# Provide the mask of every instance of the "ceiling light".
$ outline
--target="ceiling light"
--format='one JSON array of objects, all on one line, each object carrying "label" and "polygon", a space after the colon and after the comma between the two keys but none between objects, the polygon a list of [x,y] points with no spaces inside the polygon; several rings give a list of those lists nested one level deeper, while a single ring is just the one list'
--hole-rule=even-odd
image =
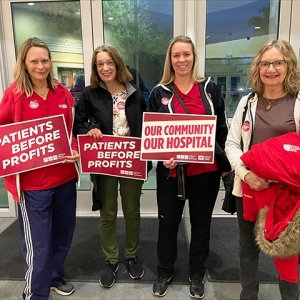
[{"label": "ceiling light", "polygon": [[256,31],[257,29],[261,29],[261,27],[259,26],[255,26]]}]

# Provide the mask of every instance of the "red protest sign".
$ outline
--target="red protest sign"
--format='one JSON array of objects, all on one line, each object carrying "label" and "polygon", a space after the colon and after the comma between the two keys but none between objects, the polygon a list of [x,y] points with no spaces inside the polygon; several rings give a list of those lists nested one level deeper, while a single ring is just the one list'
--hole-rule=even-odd
[{"label": "red protest sign", "polygon": [[6,176],[31,170],[59,163],[64,161],[66,155],[71,155],[71,151],[64,119],[63,115],[55,116],[10,124],[0,126],[0,146],[1,144],[0,159],[1,163],[0,170],[0,176]]},{"label": "red protest sign", "polygon": [[208,115],[178,114],[150,113],[144,113],[143,120],[141,151],[141,160],[168,160],[173,157],[178,161],[198,163],[214,163],[215,134],[216,128],[216,116]]},{"label": "red protest sign", "polygon": [[143,180],[147,179],[146,168],[146,162],[140,160],[140,155],[141,139],[139,138],[105,135],[100,139],[97,140],[86,135],[78,135],[77,137],[79,145],[81,160],[81,173],[88,173],[101,174]]}]

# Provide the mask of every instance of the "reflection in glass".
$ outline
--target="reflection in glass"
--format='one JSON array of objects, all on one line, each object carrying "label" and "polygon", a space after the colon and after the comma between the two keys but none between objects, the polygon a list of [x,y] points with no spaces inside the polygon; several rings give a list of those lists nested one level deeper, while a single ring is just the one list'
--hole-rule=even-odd
[{"label": "reflection in glass", "polygon": [[[54,73],[58,80],[68,88],[77,101],[84,85],[83,49],[82,44],[81,16],[80,5],[80,1],[40,2],[31,2],[32,6],[25,2],[19,3],[11,3],[14,36],[15,42],[15,51],[17,56],[18,50],[24,41],[31,37],[37,37],[43,40],[48,45],[51,52],[53,69]],[[80,190],[90,189],[90,184],[89,175],[84,174],[80,174],[82,181]]]},{"label": "reflection in glass", "polygon": [[[165,57],[169,43],[173,37],[173,0],[132,0],[134,1],[103,0],[104,39],[105,43],[113,45],[120,53],[124,61],[134,78],[133,83],[137,85],[143,93],[146,102],[149,96],[149,91],[161,80]],[[153,162],[154,166],[150,173],[148,179],[143,186],[143,189],[149,189],[151,190],[156,188],[155,173],[155,162]]]},{"label": "reflection in glass", "polygon": [[264,43],[271,39],[276,39],[278,32],[279,8],[280,1],[263,0],[261,1],[254,0],[250,1],[223,1],[207,0],[206,48],[206,55],[205,70],[206,76],[211,76],[217,84],[221,88],[223,97],[225,101],[227,116],[232,117],[235,111],[237,105],[241,97],[249,93],[251,90],[248,84],[248,70],[252,62],[252,58]]},{"label": "reflection in glass", "polygon": [[4,184],[4,180],[1,176],[0,181],[0,209],[4,208],[8,208],[8,194],[5,188]]},{"label": "reflection in glass", "polygon": [[83,62],[82,39],[80,7],[80,1],[65,1],[63,2],[31,2],[32,5],[27,5],[30,3],[11,3],[13,22],[13,27],[15,42],[15,47],[16,57],[19,48],[26,39],[32,37],[37,37],[43,40],[48,45],[52,55],[52,60],[54,73],[58,80],[64,84],[68,89],[75,88],[76,81],[77,77],[83,73]]},{"label": "reflection in glass", "polygon": [[166,51],[169,43],[173,36],[173,0],[148,0],[129,0],[125,1],[111,0],[103,0],[104,39],[105,43],[113,45],[120,53],[134,78],[133,83],[140,87],[147,101],[149,92],[161,79]]}]

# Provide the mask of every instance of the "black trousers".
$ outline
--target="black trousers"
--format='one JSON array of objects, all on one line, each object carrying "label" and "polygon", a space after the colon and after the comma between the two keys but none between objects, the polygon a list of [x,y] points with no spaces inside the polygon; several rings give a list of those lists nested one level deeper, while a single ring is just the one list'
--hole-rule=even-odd
[{"label": "black trousers", "polygon": [[[219,190],[220,180],[220,171],[211,172],[187,177],[187,188],[191,228],[191,239],[189,253],[189,276],[192,278],[203,278],[207,268],[207,260],[209,252],[210,229],[212,213]],[[159,231],[157,249],[158,260],[157,273],[160,277],[169,278],[173,275],[174,268],[177,257],[177,240],[178,228],[182,218],[183,210],[186,201],[177,199],[177,179],[171,177],[167,178],[158,174],[157,177],[157,198],[159,225]]]}]

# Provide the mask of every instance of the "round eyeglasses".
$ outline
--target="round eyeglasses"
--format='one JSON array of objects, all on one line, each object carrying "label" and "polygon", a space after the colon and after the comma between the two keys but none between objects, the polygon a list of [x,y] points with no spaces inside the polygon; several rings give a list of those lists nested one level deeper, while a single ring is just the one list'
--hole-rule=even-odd
[{"label": "round eyeglasses", "polygon": [[277,60],[279,61],[275,61],[271,63],[272,62],[263,61],[258,63],[259,68],[262,70],[266,70],[271,66],[269,65],[273,65],[273,67],[277,70],[279,70],[285,67],[286,63],[286,61],[284,60]]},{"label": "round eyeglasses", "polygon": [[98,68],[104,68],[104,65],[108,66],[106,67],[111,67],[115,65],[113,64],[115,64],[113,60],[108,60],[110,61],[102,62],[97,62],[95,63]]}]

